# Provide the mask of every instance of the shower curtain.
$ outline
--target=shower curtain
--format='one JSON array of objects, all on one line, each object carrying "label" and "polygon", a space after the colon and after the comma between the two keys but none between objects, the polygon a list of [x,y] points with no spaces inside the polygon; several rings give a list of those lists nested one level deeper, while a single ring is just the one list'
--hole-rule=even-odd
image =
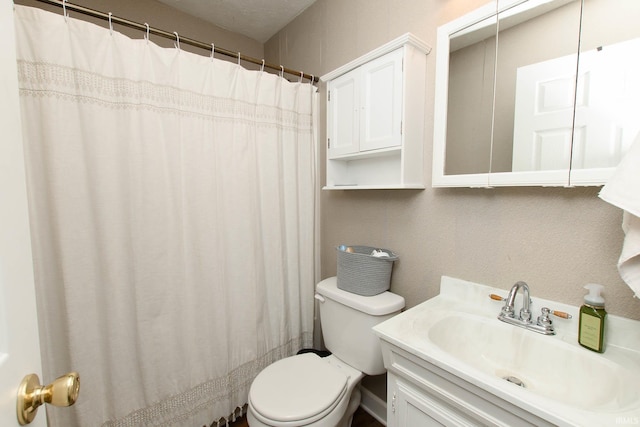
[{"label": "shower curtain", "polygon": [[143,38],[134,41],[110,29],[37,9],[15,6],[19,79],[44,376],[46,382],[72,369],[81,373],[81,391],[77,403],[71,408],[48,407],[49,426],[203,426],[235,413],[246,401],[251,381],[264,366],[312,344],[316,248],[317,206],[314,124],[317,115],[315,89],[310,83],[290,82],[276,75],[243,69],[239,65],[174,49],[163,49]]}]

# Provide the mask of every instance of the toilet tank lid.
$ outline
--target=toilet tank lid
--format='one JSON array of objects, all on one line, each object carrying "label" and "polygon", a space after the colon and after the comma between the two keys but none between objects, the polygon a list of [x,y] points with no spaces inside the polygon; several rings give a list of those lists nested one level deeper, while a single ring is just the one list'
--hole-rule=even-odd
[{"label": "toilet tank lid", "polygon": [[390,314],[399,311],[405,307],[405,301],[403,297],[387,291],[373,296],[363,296],[337,288],[337,277],[330,277],[317,284],[316,288],[316,292],[324,297],[329,298],[337,302],[368,314],[377,316]]}]

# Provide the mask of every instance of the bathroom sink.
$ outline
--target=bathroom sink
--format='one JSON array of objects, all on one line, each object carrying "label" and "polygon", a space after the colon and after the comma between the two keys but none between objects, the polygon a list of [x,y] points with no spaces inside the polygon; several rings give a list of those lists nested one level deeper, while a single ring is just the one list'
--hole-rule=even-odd
[{"label": "bathroom sink", "polygon": [[[606,349],[603,354],[593,352],[577,344],[578,320],[578,307],[537,298],[532,286],[531,308],[534,319],[540,314],[542,306],[572,314],[572,319],[552,318],[556,335],[544,335],[497,320],[504,302],[491,300],[489,294],[505,295],[508,291],[444,276],[442,281],[439,295],[396,316],[374,327],[374,332],[385,342],[385,365],[392,373],[396,366],[396,356],[390,356],[390,346],[411,355],[424,363],[423,367],[438,376],[455,378],[454,384],[463,384],[460,394],[474,389],[485,403],[495,398],[535,416],[547,425],[578,426],[608,426],[624,421],[640,422],[640,322],[609,315],[607,328]],[[425,384],[435,377],[426,376]],[[450,399],[460,402],[454,393]],[[402,369],[396,374],[404,375]]]},{"label": "bathroom sink", "polygon": [[532,392],[574,407],[607,411],[623,409],[640,401],[640,373],[603,357],[567,343],[501,322],[496,319],[470,315],[453,311],[453,313],[433,323],[419,319],[414,324],[414,328],[421,332],[426,330],[428,339],[449,355],[484,373],[505,380],[504,388],[521,386]]}]

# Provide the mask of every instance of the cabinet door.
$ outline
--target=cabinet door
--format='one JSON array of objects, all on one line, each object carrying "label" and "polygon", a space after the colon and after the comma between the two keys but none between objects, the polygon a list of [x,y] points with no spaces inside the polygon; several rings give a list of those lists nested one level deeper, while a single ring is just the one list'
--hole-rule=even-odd
[{"label": "cabinet door", "polygon": [[327,107],[328,127],[327,132],[328,142],[328,152],[329,158],[337,157],[358,152],[359,148],[358,140],[359,138],[358,120],[359,106],[359,92],[358,79],[359,69],[356,69],[332,80],[328,84]]},{"label": "cabinet door", "polygon": [[465,427],[473,427],[477,424],[467,419],[459,413],[432,396],[400,378],[388,373],[388,392],[391,403],[387,416],[388,427],[427,427],[442,426]]},{"label": "cabinet door", "polygon": [[403,49],[401,48],[369,62],[361,67],[361,79],[360,144],[360,152],[401,145],[402,106],[403,82],[402,75]]}]

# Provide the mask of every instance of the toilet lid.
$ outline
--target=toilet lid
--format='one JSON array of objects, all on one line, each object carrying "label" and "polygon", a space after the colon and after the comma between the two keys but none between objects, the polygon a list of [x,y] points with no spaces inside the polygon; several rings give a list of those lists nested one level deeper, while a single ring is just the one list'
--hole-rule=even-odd
[{"label": "toilet lid", "polygon": [[312,353],[306,353],[277,361],[266,368],[256,377],[252,384],[249,394],[249,398],[255,411],[264,417],[271,420],[285,422],[307,419],[333,407],[344,394],[347,387],[347,376],[336,367],[324,361],[318,356]]}]

